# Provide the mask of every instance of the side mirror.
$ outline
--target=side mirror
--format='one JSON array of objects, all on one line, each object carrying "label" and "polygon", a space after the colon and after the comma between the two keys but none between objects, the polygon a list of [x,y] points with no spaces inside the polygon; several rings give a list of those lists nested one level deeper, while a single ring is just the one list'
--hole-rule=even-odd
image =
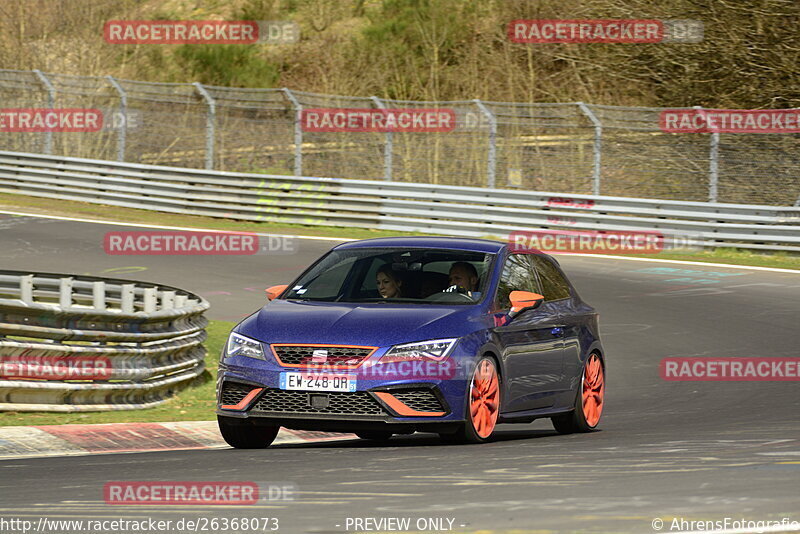
[{"label": "side mirror", "polygon": [[269,287],[265,290],[266,294],[268,300],[271,301],[275,299],[287,289],[288,285],[277,285]]},{"label": "side mirror", "polygon": [[513,317],[518,315],[522,312],[528,310],[536,309],[543,303],[544,299],[542,295],[536,293],[525,291],[512,291],[509,296],[512,306],[508,316]]}]

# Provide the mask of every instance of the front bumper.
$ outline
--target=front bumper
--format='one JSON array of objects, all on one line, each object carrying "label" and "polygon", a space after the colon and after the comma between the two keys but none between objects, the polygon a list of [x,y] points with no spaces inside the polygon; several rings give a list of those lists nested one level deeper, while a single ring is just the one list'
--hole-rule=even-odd
[{"label": "front bumper", "polygon": [[235,418],[252,418],[278,420],[333,420],[379,422],[390,424],[398,424],[447,419],[453,414],[445,396],[435,384],[411,383],[377,386],[365,391],[343,392],[327,392],[284,390],[254,382],[223,376],[218,385],[217,414]]}]

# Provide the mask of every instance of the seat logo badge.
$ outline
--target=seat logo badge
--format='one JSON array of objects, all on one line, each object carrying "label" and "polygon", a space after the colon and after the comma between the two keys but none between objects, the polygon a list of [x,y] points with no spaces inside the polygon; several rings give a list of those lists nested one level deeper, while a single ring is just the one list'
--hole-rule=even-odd
[{"label": "seat logo badge", "polygon": [[317,350],[313,350],[311,362],[314,363],[326,363],[328,355],[328,351],[324,349],[319,349]]}]

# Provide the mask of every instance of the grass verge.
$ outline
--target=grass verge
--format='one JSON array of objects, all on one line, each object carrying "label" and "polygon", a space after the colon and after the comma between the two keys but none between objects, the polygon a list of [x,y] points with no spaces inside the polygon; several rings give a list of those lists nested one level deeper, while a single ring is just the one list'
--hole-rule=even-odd
[{"label": "grass verge", "polygon": [[[166,213],[63,200],[55,202],[49,199],[8,194],[0,194],[0,209],[59,216],[93,219],[107,221],[234,231],[242,231],[338,238],[364,239],[369,238],[408,235],[422,235],[408,232],[383,231],[357,228],[327,227],[239,221],[227,219]],[[714,250],[683,252],[665,252],[657,254],[629,255],[633,257],[700,262],[708,262],[749,266],[759,266],[800,270],[800,255],[785,253],[767,253],[727,248],[719,248]]]},{"label": "grass verge", "polygon": [[206,370],[192,387],[187,388],[171,399],[156,407],[146,409],[80,413],[22,412],[0,412],[0,426],[24,426],[74,424],[118,423],[137,422],[157,422],[211,420],[215,420],[215,383],[217,372],[219,355],[230,331],[236,323],[223,321],[210,321],[207,331],[208,338],[205,344],[208,351],[206,358]]}]

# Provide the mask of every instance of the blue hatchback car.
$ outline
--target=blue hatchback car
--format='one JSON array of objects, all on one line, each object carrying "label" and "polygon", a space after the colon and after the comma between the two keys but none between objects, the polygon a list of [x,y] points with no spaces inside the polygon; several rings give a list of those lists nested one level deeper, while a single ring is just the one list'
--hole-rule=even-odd
[{"label": "blue hatchback car", "polygon": [[498,423],[527,423],[539,418],[551,418],[557,432],[588,432],[597,426],[604,407],[605,356],[599,337],[597,312],[580,298],[554,258],[534,250],[517,251],[503,243],[488,240],[434,237],[377,238],[336,245],[289,285],[268,288],[269,303],[234,328],[222,353],[217,384],[217,416],[223,438],[234,448],[262,448],[271,444],[281,426],[292,429],[356,433],[360,438],[383,441],[398,433],[433,432],[450,441],[478,443],[491,439]]}]

